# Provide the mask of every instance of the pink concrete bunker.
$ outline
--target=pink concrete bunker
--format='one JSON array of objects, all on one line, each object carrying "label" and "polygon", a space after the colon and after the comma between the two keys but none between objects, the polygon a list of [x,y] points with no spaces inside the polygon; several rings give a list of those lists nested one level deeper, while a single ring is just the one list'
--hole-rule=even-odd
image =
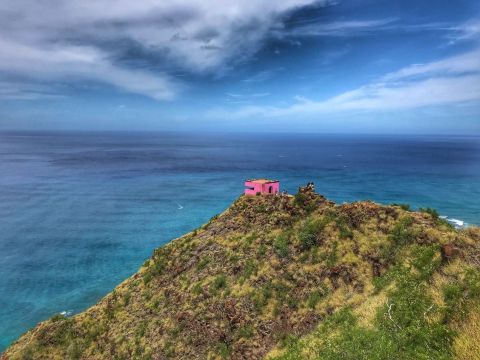
[{"label": "pink concrete bunker", "polygon": [[245,187],[244,195],[270,194],[278,194],[280,190],[280,185],[278,180],[258,179],[250,179],[245,182]]}]

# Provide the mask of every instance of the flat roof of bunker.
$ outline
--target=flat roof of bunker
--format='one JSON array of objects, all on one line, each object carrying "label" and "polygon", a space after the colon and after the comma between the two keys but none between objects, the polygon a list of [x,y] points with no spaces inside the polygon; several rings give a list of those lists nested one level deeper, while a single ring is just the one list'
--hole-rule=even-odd
[{"label": "flat roof of bunker", "polygon": [[273,183],[280,182],[277,180],[261,179],[250,179],[246,181],[249,182],[258,183],[260,184]]}]

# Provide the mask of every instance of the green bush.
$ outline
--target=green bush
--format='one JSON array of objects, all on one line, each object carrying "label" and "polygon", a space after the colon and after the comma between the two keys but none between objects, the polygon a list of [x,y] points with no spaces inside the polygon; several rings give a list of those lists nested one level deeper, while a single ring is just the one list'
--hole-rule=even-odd
[{"label": "green bush", "polygon": [[390,245],[383,250],[383,255],[387,260],[392,261],[395,257],[399,249],[408,244],[413,242],[417,234],[413,227],[413,218],[409,216],[405,216],[399,220],[394,226],[391,231],[389,235]]},{"label": "green bush", "polygon": [[123,295],[123,305],[126,306],[129,304],[131,296],[130,292],[126,291]]},{"label": "green bush", "polygon": [[143,294],[143,298],[148,302],[152,298],[153,294],[151,290],[151,289],[148,288],[144,290],[142,296]]},{"label": "green bush", "polygon": [[436,209],[430,208],[420,208],[419,211],[425,213],[430,214],[434,219],[438,219],[439,218],[439,214]]},{"label": "green bush", "polygon": [[258,255],[262,257],[266,254],[267,248],[264,243],[261,243],[259,247],[258,248]]},{"label": "green bush", "polygon": [[243,338],[248,339],[252,338],[254,334],[254,330],[252,326],[250,325],[246,325],[239,327],[237,331],[237,334],[239,338]]},{"label": "green bush", "polygon": [[446,322],[447,322],[456,317],[458,313],[457,309],[461,307],[461,303],[463,302],[463,293],[464,289],[460,284],[456,283],[450,283],[445,285],[443,289],[443,293],[445,305],[445,313],[444,317]]},{"label": "green bush", "polygon": [[230,350],[227,344],[223,342],[221,342],[217,344],[217,352],[219,356],[223,359],[227,359],[228,358],[230,354]]},{"label": "green bush", "polygon": [[288,296],[290,297],[287,297],[287,304],[290,309],[297,309],[298,307],[298,299],[292,296]]},{"label": "green bush", "polygon": [[138,334],[136,334],[139,338],[143,338],[143,337],[145,334],[147,326],[147,322],[146,321],[142,321],[138,326],[136,332]]},{"label": "green bush", "polygon": [[411,227],[413,223],[413,218],[409,216],[401,218],[393,228],[390,234],[390,238],[394,243],[395,245],[402,246],[407,244],[412,241],[414,234]]},{"label": "green bush", "polygon": [[286,258],[287,257],[289,253],[289,249],[288,247],[289,243],[289,239],[287,234],[283,233],[282,234],[278,236],[275,240],[273,244],[275,252],[278,256],[282,258]]},{"label": "green bush", "polygon": [[338,260],[338,256],[337,251],[338,244],[336,241],[332,243],[332,249],[326,253],[326,266],[330,268],[334,267],[336,264]]},{"label": "green bush", "polygon": [[298,236],[300,242],[300,246],[302,250],[308,250],[317,244],[320,233],[323,230],[327,223],[327,220],[324,218],[320,219],[310,219],[304,222],[299,231]]},{"label": "green bush", "polygon": [[398,265],[391,268],[380,276],[373,278],[372,281],[375,288],[376,294],[382,290],[394,281],[399,277],[403,276],[409,272],[408,268],[402,265]]},{"label": "green bush", "polygon": [[257,238],[258,237],[256,233],[253,233],[249,235],[245,238],[245,244],[249,246],[254,242]]},{"label": "green bush", "polygon": [[315,290],[310,293],[307,300],[307,306],[312,309],[316,307],[316,306],[324,296],[324,292],[323,291]]},{"label": "green bush", "polygon": [[217,290],[219,290],[225,288],[227,284],[226,276],[223,274],[219,275],[214,279],[214,280],[212,284],[212,289],[216,291]]},{"label": "green bush", "polygon": [[469,301],[473,299],[480,299],[480,271],[471,269],[468,269],[464,275],[463,279],[457,282],[451,282],[445,285],[443,289],[443,293],[445,305],[444,321],[448,322],[453,319],[462,319],[467,314]]},{"label": "green bush", "polygon": [[470,299],[480,298],[480,270],[477,268],[473,268],[466,271],[465,276],[463,281],[465,285],[466,292],[467,297]]},{"label": "green bush", "polygon": [[202,270],[207,266],[210,261],[210,258],[207,256],[205,256],[198,262],[196,267],[197,271],[201,271]]},{"label": "green bush", "polygon": [[411,206],[409,204],[401,203],[395,203],[391,205],[396,206],[397,206],[406,211],[410,211],[411,210]]},{"label": "green bush", "polygon": [[313,212],[311,211],[315,210],[316,206],[314,199],[310,198],[306,193],[300,191],[300,188],[299,190],[294,196],[294,204],[299,207],[303,209],[308,213]]},{"label": "green bush", "polygon": [[153,277],[161,274],[164,269],[165,266],[162,257],[155,258],[154,256],[154,262],[148,266],[145,272],[142,277],[145,284],[147,284],[151,281]]},{"label": "green bush", "polygon": [[258,270],[258,266],[256,262],[257,261],[251,260],[253,259],[248,259],[243,270],[243,272],[242,277],[245,279],[249,279],[252,275],[256,274]]},{"label": "green bush", "polygon": [[272,298],[274,290],[273,284],[269,282],[268,282],[260,289],[255,289],[255,291],[250,294],[250,298],[251,298],[255,308],[259,313],[263,308],[263,307],[267,305],[269,300]]},{"label": "green bush", "polygon": [[452,230],[455,230],[455,226],[451,223],[445,219],[441,218],[439,218],[436,220],[436,224],[441,226],[442,225]]},{"label": "green bush", "polygon": [[411,252],[413,256],[412,264],[419,273],[419,280],[426,280],[432,276],[434,272],[438,269],[441,264],[440,250],[437,245],[423,246],[416,245],[412,248]]},{"label": "green bush", "polygon": [[53,317],[52,316],[50,320],[53,322],[57,322],[66,320],[67,318],[66,316],[59,313],[57,315],[56,313]]},{"label": "green bush", "polygon": [[289,294],[290,288],[286,283],[281,281],[276,281],[272,284],[272,288],[275,293],[275,298],[281,302],[283,303],[286,299],[288,294]]},{"label": "green bush", "polygon": [[301,348],[301,344],[300,346],[299,338],[295,336],[289,334],[289,335],[282,337],[280,341],[280,347],[286,349],[286,351],[283,356],[277,357],[274,359],[291,360],[302,360],[301,353],[300,354]]},{"label": "green bush", "polygon": [[146,271],[143,275],[142,277],[144,284],[148,284],[151,280],[152,279],[152,275],[150,271]]},{"label": "green bush", "polygon": [[294,196],[294,204],[300,207],[304,207],[306,202],[308,198],[305,193],[298,191]]},{"label": "green bush", "polygon": [[353,233],[349,226],[347,225],[347,221],[343,218],[337,218],[335,221],[337,227],[339,231],[339,235],[340,239],[344,239],[353,238]]},{"label": "green bush", "polygon": [[420,208],[419,211],[425,213],[429,214],[434,220],[437,226],[438,225],[442,225],[447,227],[451,229],[455,229],[455,228],[451,223],[444,219],[440,218],[439,214],[436,209],[430,208]]}]

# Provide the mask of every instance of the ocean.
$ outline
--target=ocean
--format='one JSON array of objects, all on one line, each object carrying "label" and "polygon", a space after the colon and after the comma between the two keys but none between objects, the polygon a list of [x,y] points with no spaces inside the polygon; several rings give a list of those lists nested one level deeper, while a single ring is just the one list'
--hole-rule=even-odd
[{"label": "ocean", "polygon": [[199,226],[224,209],[243,192],[243,181],[248,178],[265,177],[280,179],[281,189],[294,194],[300,185],[313,181],[318,192],[339,203],[350,201],[370,199],[380,203],[409,203],[413,208],[434,207],[443,215],[472,224],[480,224],[480,138],[463,136],[403,136],[266,134],[81,132],[0,132],[0,351],[38,322],[60,312],[74,314],[92,305],[124,279],[135,272],[157,247]]}]

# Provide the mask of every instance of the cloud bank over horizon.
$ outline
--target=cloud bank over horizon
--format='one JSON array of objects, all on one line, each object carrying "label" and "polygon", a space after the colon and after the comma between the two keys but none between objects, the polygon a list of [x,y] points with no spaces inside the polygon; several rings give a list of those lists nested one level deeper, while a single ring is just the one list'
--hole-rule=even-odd
[{"label": "cloud bank over horizon", "polygon": [[256,116],[268,117],[291,116],[302,114],[326,114],[341,111],[359,110],[364,111],[379,111],[415,108],[440,105],[477,103],[480,99],[480,48],[460,55],[434,62],[423,64],[415,64],[387,74],[378,80],[369,84],[322,101],[314,101],[299,95],[294,97],[295,103],[291,105],[283,107],[265,106],[248,106],[239,108],[235,111],[218,109],[212,111],[210,115],[218,117],[231,117],[242,118]]}]

